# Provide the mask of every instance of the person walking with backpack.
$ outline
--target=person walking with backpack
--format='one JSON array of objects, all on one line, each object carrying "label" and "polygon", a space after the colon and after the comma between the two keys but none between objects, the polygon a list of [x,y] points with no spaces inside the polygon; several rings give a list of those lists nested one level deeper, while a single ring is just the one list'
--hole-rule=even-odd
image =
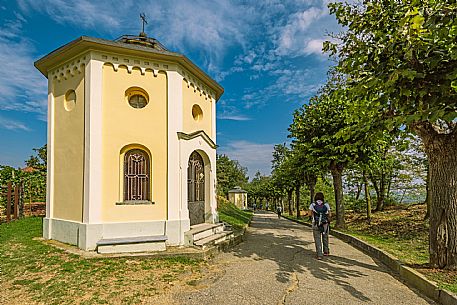
[{"label": "person walking with backpack", "polygon": [[310,204],[308,215],[312,217],[312,224],[313,234],[316,250],[317,255],[317,259],[320,260],[325,256],[329,256],[329,236],[328,238],[329,230],[330,216],[331,216],[329,204],[324,202],[324,197],[323,193],[319,192],[315,194],[314,201]]},{"label": "person walking with backpack", "polygon": [[282,207],[279,205],[278,204],[277,210],[278,218],[282,217],[281,216],[282,211]]}]

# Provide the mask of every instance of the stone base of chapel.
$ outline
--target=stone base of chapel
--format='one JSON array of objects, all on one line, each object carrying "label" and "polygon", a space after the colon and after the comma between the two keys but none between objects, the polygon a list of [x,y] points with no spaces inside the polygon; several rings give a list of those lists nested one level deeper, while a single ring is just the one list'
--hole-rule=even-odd
[{"label": "stone base of chapel", "polygon": [[88,251],[96,250],[97,246],[97,242],[103,239],[124,238],[132,237],[165,235],[167,238],[166,244],[172,246],[184,245],[184,232],[190,230],[190,219],[176,220],[170,220],[133,222],[90,224],[53,218],[43,218],[43,238],[50,239],[77,246],[79,248]]}]

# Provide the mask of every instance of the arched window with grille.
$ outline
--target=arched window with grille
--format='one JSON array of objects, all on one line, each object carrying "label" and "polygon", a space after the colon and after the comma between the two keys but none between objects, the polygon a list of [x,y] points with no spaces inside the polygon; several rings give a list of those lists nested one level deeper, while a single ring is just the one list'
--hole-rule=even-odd
[{"label": "arched window with grille", "polygon": [[204,213],[205,215],[205,183],[204,162],[201,155],[198,152],[194,151],[191,155],[188,162],[188,207],[189,211],[190,225],[193,225],[205,222]]},{"label": "arched window with grille", "polygon": [[151,201],[150,190],[150,160],[149,156],[145,151],[138,149],[133,149],[126,152],[124,158],[124,202],[133,201]]}]

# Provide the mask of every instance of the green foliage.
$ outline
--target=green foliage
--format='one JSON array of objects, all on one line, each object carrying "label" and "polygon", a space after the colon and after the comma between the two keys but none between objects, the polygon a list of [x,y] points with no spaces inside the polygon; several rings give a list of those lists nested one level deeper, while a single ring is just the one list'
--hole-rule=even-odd
[{"label": "green foliage", "polygon": [[351,196],[347,196],[349,197],[345,197],[345,201],[346,205],[347,208],[354,211],[355,212],[360,213],[366,211],[366,203],[365,199],[357,199]]},{"label": "green foliage", "polygon": [[25,161],[25,162],[28,167],[32,167],[38,170],[46,172],[47,162],[47,144],[46,144],[40,148],[35,148],[33,149],[36,154],[29,157],[29,159]]},{"label": "green foliage", "polygon": [[[329,4],[330,11],[344,27],[345,31],[335,36],[334,42],[325,43],[323,51],[329,51],[338,61],[336,71],[344,76],[347,94],[356,107],[356,112],[368,114],[368,122],[372,122],[371,114],[376,122],[384,122],[388,131],[405,127],[421,137],[430,161],[430,223],[430,260],[432,265],[442,268],[457,269],[457,264],[454,244],[457,234],[455,227],[449,224],[456,221],[455,214],[446,214],[446,220],[442,219],[442,210],[446,207],[457,207],[455,196],[457,188],[453,183],[455,172],[455,165],[450,160],[455,160],[455,145],[457,138],[457,92],[454,87],[457,82],[457,2],[449,0],[438,1],[434,0],[414,1],[389,1],[335,2]],[[440,232],[441,228],[445,228],[446,233]],[[366,119],[362,117],[361,122],[365,124]],[[380,188],[377,193],[383,194]]]},{"label": "green foliage", "polygon": [[300,176],[298,163],[295,157],[297,156],[284,144],[279,144],[274,146],[272,165],[273,170],[272,173],[272,178],[273,184],[276,188],[280,190],[279,193],[284,196],[286,192],[292,190],[295,186],[295,180]]},{"label": "green foliage", "polygon": [[33,202],[38,201],[45,201],[46,191],[46,144],[42,147],[37,149],[32,149],[36,152],[36,156],[31,156],[26,162],[27,166],[31,167],[31,171],[25,171],[8,166],[0,165],[0,206],[5,208],[6,204],[7,183],[11,182],[13,186],[22,183],[23,189],[23,199],[32,199]]},{"label": "green foliage", "polygon": [[[325,202],[329,203],[330,206],[333,211],[335,211],[335,199],[333,187],[331,180],[332,178],[327,174],[323,175],[322,175],[317,178],[315,188],[315,192],[322,192],[324,195]],[[304,188],[302,192],[303,197],[304,207],[307,210],[309,206],[310,202],[310,192],[308,188]]]},{"label": "green foliage", "polygon": [[6,207],[7,195],[6,197],[7,191],[7,182],[11,182],[13,187],[22,180],[25,175],[25,173],[24,173],[18,169],[12,168],[14,167],[0,165],[0,207],[2,208]]},{"label": "green foliage", "polygon": [[359,111],[364,112],[376,111],[382,114],[381,118],[389,118],[391,126],[406,124],[415,131],[432,124],[444,131],[452,131],[457,127],[453,121],[457,116],[457,91],[455,87],[457,80],[457,2],[448,0],[439,1],[429,0],[425,1],[366,1],[362,3],[352,4],[337,2],[329,4],[330,11],[347,30],[338,35],[336,43],[327,42],[323,48],[339,58],[337,70],[345,75],[353,100],[359,99],[365,102],[358,105]]},{"label": "green foliage", "polygon": [[262,198],[267,199],[273,198],[275,195],[275,190],[273,186],[271,177],[262,175],[260,172],[257,172],[251,182],[247,186],[246,184],[246,189],[248,193],[248,199],[252,204],[252,202]]},{"label": "green foliage", "polygon": [[248,181],[247,172],[247,168],[240,165],[238,161],[232,160],[226,155],[216,155],[217,179],[217,192],[219,195],[228,196],[228,191],[232,189],[236,186],[244,187]]}]

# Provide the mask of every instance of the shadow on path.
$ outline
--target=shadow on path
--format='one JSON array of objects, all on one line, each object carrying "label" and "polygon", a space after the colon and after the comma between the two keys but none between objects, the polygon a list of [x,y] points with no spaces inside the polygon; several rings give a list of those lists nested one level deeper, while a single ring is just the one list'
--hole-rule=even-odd
[{"label": "shadow on path", "polygon": [[[352,277],[367,277],[370,275],[363,270],[372,270],[387,273],[384,269],[377,265],[371,265],[348,258],[343,257],[331,256],[321,261],[315,260],[314,244],[312,240],[312,233],[310,229],[285,220],[280,220],[270,213],[257,211],[251,224],[251,228],[246,235],[246,241],[231,251],[236,256],[242,258],[248,257],[257,260],[270,260],[275,261],[278,265],[279,269],[276,274],[277,281],[283,283],[289,282],[293,273],[301,273],[310,272],[313,277],[326,281],[332,281],[337,285],[341,287],[348,292],[355,298],[361,301],[371,301],[368,297],[351,285],[348,279]],[[311,237],[305,237],[306,231],[308,231]],[[360,268],[352,268],[357,266]]]}]

